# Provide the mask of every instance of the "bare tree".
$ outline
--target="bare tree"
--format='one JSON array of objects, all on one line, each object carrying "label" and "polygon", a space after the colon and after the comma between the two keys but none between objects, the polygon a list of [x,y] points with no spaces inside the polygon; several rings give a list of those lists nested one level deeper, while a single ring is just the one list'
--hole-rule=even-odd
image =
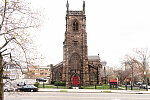
[{"label": "bare tree", "polygon": [[148,53],[148,49],[147,48],[145,49],[135,49],[134,51],[134,55],[130,56],[132,55],[127,55],[125,61],[124,62],[129,64],[127,65],[131,68],[133,68],[134,74],[134,76],[138,76],[139,80],[143,81],[147,81],[146,76],[147,78],[148,73],[147,75],[148,69],[147,71],[148,67],[147,69],[148,65],[149,60],[148,62],[148,60],[150,56]]},{"label": "bare tree", "polygon": [[126,70],[122,69],[124,68],[122,67],[118,69],[116,69],[115,68],[114,73],[116,77],[117,77],[120,82],[120,84],[121,84],[125,83],[125,79],[126,81],[129,77],[131,72],[130,69]]},{"label": "bare tree", "polygon": [[34,47],[32,44],[32,40],[29,34],[30,34],[28,30],[31,28],[37,28],[39,25],[39,17],[38,13],[35,13],[35,11],[31,10],[28,3],[23,0],[0,0],[0,41],[0,100],[4,100],[3,85],[3,69],[9,60],[13,63],[18,65],[22,64],[26,64],[26,66],[30,66],[28,65],[34,62],[31,61],[35,60],[35,55],[31,54],[33,52],[34,48]]},{"label": "bare tree", "polygon": [[113,68],[108,66],[105,66],[105,71],[106,83],[110,83],[109,82],[110,79],[114,79],[115,78]]}]

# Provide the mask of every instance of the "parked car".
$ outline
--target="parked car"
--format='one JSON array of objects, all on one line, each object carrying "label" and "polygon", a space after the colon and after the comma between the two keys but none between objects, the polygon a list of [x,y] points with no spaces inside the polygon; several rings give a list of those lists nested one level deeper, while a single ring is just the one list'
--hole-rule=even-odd
[{"label": "parked car", "polygon": [[6,85],[4,85],[4,91],[5,93],[8,89],[8,86]]},{"label": "parked car", "polygon": [[42,78],[36,78],[36,81],[42,82],[46,82],[46,79]]},{"label": "parked car", "polygon": [[[138,87],[141,89],[146,89],[146,86],[146,85],[142,85]],[[147,86],[148,88],[149,90],[150,88],[150,86]]]},{"label": "parked car", "polygon": [[37,92],[38,90],[38,88],[32,85],[25,85],[27,86],[19,87],[17,89],[18,91],[29,92],[34,91],[32,92]]},{"label": "parked car", "polygon": [[137,82],[136,85],[142,85],[144,83],[140,82]]},{"label": "parked car", "polygon": [[15,91],[15,88],[11,87],[7,85],[4,85],[4,92],[11,92]]}]

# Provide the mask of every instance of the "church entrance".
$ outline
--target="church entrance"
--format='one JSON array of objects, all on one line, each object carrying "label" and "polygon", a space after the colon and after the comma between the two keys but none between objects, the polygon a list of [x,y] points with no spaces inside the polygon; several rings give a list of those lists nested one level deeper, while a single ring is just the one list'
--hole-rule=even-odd
[{"label": "church entrance", "polygon": [[79,80],[78,76],[74,75],[76,76],[73,76],[72,85],[74,87],[78,87],[79,85]]}]

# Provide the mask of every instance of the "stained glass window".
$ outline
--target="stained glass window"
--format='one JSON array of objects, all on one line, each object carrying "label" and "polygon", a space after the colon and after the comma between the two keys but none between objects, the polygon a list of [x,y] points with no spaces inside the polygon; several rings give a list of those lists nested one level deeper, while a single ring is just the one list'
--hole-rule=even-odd
[{"label": "stained glass window", "polygon": [[95,75],[92,71],[90,74],[90,81],[92,81],[92,83],[95,79]]},{"label": "stained glass window", "polygon": [[80,68],[80,56],[76,53],[74,53],[71,58],[71,68],[75,70],[76,70]]}]

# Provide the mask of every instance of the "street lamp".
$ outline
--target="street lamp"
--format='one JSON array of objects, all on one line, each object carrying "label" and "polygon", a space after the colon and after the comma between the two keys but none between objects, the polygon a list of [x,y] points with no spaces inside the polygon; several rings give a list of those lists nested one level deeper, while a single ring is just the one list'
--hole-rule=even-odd
[{"label": "street lamp", "polygon": [[58,82],[59,74],[58,70],[56,76],[57,87],[58,89]]},{"label": "street lamp", "polygon": [[131,84],[131,90],[133,90],[133,65],[131,65],[132,67],[131,66],[132,73]]},{"label": "street lamp", "polygon": [[146,57],[144,57],[143,65],[145,68],[144,74],[145,78],[146,90],[147,91],[148,91],[148,87],[147,76],[147,66],[146,61]]}]

